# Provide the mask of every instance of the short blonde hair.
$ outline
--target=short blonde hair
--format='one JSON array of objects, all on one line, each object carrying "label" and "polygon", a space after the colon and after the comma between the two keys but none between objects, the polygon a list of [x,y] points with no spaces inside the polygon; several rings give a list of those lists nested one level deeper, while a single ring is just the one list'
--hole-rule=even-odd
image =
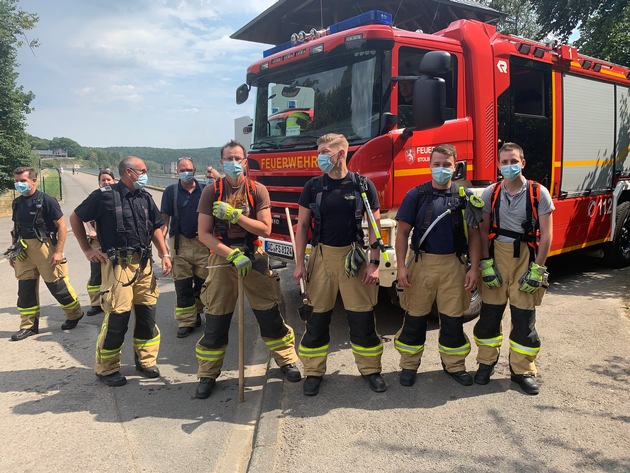
[{"label": "short blonde hair", "polygon": [[318,146],[322,144],[327,144],[331,147],[338,148],[342,148],[347,153],[348,148],[349,144],[346,138],[343,134],[329,133],[318,138],[317,143]]}]

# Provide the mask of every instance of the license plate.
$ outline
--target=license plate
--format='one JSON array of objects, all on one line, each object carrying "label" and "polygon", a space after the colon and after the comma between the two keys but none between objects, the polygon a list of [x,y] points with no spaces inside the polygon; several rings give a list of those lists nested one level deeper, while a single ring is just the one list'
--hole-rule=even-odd
[{"label": "license plate", "polygon": [[267,240],[265,243],[264,248],[267,253],[271,255],[283,257],[284,258],[293,259],[293,249],[291,243],[285,243]]}]

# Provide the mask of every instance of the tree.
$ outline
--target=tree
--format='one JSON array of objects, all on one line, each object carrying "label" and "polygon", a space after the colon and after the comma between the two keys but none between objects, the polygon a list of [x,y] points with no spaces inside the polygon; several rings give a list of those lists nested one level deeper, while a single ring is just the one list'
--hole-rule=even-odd
[{"label": "tree", "polygon": [[64,137],[54,137],[50,142],[50,147],[52,151],[60,149],[66,151],[69,156],[82,158],[84,155],[84,150],[82,146],[78,143],[70,138]]},{"label": "tree", "polygon": [[562,42],[567,42],[571,34],[577,29],[580,35],[575,44],[583,53],[624,65],[630,65],[630,6],[627,0],[568,0],[561,2],[554,0],[530,0],[535,7],[543,32],[556,34]]},{"label": "tree", "polygon": [[12,172],[14,168],[23,165],[32,165],[34,161],[27,138],[25,129],[26,123],[26,115],[31,111],[30,104],[34,98],[34,93],[24,91],[23,87],[18,85],[17,60],[17,49],[25,44],[34,49],[38,44],[37,40],[29,41],[26,36],[26,32],[32,29],[38,21],[38,16],[19,9],[17,0],[0,0],[0,188],[5,189],[12,187],[13,179]]},{"label": "tree", "polygon": [[490,0],[487,6],[507,14],[507,18],[497,21],[497,28],[501,33],[516,35],[532,39],[538,40],[542,38],[541,27],[538,22],[535,10],[531,1],[527,0]]}]

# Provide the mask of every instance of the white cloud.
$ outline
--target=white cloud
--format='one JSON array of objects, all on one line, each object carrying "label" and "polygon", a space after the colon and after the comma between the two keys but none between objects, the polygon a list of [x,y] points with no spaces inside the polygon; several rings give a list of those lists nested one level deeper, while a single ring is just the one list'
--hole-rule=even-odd
[{"label": "white cloud", "polygon": [[[229,36],[275,2],[248,0],[240,1],[236,12],[233,0],[136,0],[132,2],[120,0],[56,0],[52,2],[37,0],[20,0],[21,9],[39,14],[40,22],[29,36],[39,38],[43,46],[35,50],[35,58],[29,51],[20,51],[20,83],[35,93],[34,112],[28,116],[29,132],[42,137],[67,136],[86,146],[133,144],[147,146],[190,147],[220,145],[233,135],[232,118],[251,113],[251,105],[237,107],[234,102],[234,89],[244,81],[247,64],[259,58],[268,45],[232,40]],[[134,127],[121,127],[120,123],[134,123]],[[95,120],[85,120],[85,113]]]}]

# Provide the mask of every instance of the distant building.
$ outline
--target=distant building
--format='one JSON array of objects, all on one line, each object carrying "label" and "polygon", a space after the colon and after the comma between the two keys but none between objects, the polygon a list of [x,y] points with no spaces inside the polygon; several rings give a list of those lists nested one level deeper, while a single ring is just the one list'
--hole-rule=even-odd
[{"label": "distant building", "polygon": [[67,152],[66,151],[61,149],[56,149],[58,150],[34,150],[39,156],[41,158],[67,158],[68,156]]},{"label": "distant building", "polygon": [[168,162],[163,164],[163,170],[164,174],[169,175],[178,173],[177,172],[177,163],[175,162]]}]

